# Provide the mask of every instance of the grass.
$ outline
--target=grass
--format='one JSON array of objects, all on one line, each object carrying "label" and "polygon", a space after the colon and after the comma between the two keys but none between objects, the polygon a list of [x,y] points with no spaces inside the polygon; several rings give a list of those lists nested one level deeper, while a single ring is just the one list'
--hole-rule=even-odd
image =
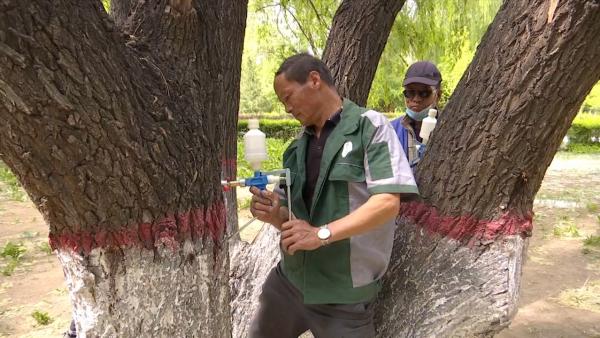
[{"label": "grass", "polygon": [[538,200],[548,200],[559,201],[576,202],[580,202],[586,198],[587,196],[586,192],[582,191],[579,189],[561,189],[560,191],[554,190],[549,190],[541,191],[534,197]]},{"label": "grass", "polygon": [[16,177],[4,163],[0,161],[0,184],[0,194],[7,195],[11,200],[20,201],[26,201],[27,197],[24,191],[21,187]]},{"label": "grass", "polygon": [[21,258],[26,251],[26,250],[22,244],[16,244],[9,241],[5,246],[0,249],[0,256],[4,258],[7,258],[17,260]]},{"label": "grass", "polygon": [[572,143],[567,146],[567,152],[573,153],[576,154],[596,154],[600,153],[600,144],[588,144]]},{"label": "grass", "polygon": [[587,237],[583,240],[585,246],[589,246],[596,247],[600,248],[600,236],[591,235]]},{"label": "grass", "polygon": [[559,237],[580,237],[579,229],[574,225],[568,225],[566,226],[556,226],[553,228],[553,232],[554,236]]},{"label": "grass", "polygon": [[587,202],[586,205],[586,209],[591,213],[595,213],[599,211],[600,209],[600,205],[599,207],[598,203],[591,202]]},{"label": "grass", "polygon": [[600,313],[600,280],[599,280],[588,283],[586,282],[582,288],[566,290],[559,295],[559,301],[565,305],[575,308],[587,310]]},{"label": "grass", "polygon": [[593,257],[600,253],[600,236],[592,235],[588,235],[583,241],[583,248],[582,250],[583,254],[592,256]]},{"label": "grass", "polygon": [[8,262],[0,271],[4,276],[11,276],[14,272],[19,263],[19,261],[17,260],[12,260],[12,259],[8,261]]},{"label": "grass", "polygon": [[0,249],[0,256],[6,261],[6,265],[3,266],[0,272],[5,276],[11,276],[16,268],[19,264],[21,259],[26,251],[26,250],[22,244],[16,244],[11,242],[7,242],[5,246]]},{"label": "grass", "polygon": [[566,226],[555,226],[552,232],[556,237],[580,237],[579,230],[576,225],[568,225]]},{"label": "grass", "polygon": [[42,325],[44,326],[50,324],[53,320],[47,312],[39,311],[40,310],[35,310],[31,315],[35,320],[38,325]]},{"label": "grass", "polygon": [[47,242],[42,242],[38,244],[37,248],[42,252],[48,255],[52,254],[52,250],[50,246]]},{"label": "grass", "polygon": [[584,241],[584,245],[589,246],[600,247],[600,236],[593,235],[589,235]]},{"label": "grass", "polygon": [[580,233],[578,228],[568,216],[561,216],[559,220],[558,225],[555,225],[553,229],[553,235],[557,237],[580,237]]}]

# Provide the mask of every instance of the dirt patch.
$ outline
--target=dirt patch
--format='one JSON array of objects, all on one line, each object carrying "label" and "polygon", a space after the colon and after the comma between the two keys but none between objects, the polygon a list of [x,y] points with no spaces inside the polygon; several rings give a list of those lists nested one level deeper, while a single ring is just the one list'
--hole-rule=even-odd
[{"label": "dirt patch", "polygon": [[[48,252],[48,230],[41,216],[30,202],[20,202],[0,200],[0,246],[4,247],[8,243],[15,243],[26,250],[10,276],[0,275],[0,337],[56,337],[66,330],[71,318],[71,308],[61,266],[55,256]],[[39,325],[31,315],[35,311],[46,313],[49,317],[51,322],[47,325]],[[6,259],[3,259],[1,267],[6,264]]]},{"label": "dirt patch", "polygon": [[[599,256],[592,250],[584,250],[584,241],[586,237],[600,234],[600,215],[594,205],[600,204],[600,156],[562,156],[558,155],[548,170],[534,206],[534,230],[523,271],[522,286],[518,312],[509,328],[500,333],[497,337],[503,338],[514,337],[600,337],[600,313],[590,308],[597,299],[592,292],[597,291],[595,281],[600,279]],[[560,201],[560,203],[540,203],[540,201]]]}]

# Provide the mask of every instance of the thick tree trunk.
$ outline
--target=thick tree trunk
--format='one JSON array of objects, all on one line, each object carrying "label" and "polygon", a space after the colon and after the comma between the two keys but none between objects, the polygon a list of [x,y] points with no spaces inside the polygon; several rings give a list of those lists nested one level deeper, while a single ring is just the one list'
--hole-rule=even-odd
[{"label": "thick tree trunk", "polygon": [[[516,310],[524,254],[527,247],[527,236],[532,229],[532,202],[547,168],[583,99],[600,76],[600,12],[598,1],[520,1],[505,2],[485,37],[472,64],[467,71],[442,115],[426,156],[417,173],[424,201],[403,204],[392,260],[377,307],[376,320],[380,337],[489,336],[507,326]],[[324,57],[332,68],[342,93],[359,102],[367,97],[369,85],[360,87],[358,95],[347,89],[346,83],[354,83],[335,63],[339,60],[359,69],[365,64],[378,64],[369,57],[346,50],[344,55],[334,59],[328,51]],[[247,267],[272,266],[276,252],[275,237],[263,235],[258,244],[266,260],[245,259]],[[350,48],[358,46],[354,37],[367,35],[364,25],[342,39]],[[248,287],[255,298],[259,288],[253,285]],[[243,332],[245,324],[233,323],[242,326],[235,332]],[[336,38],[330,37],[328,44],[335,44]]]},{"label": "thick tree trunk", "polygon": [[323,55],[323,60],[329,67],[335,80],[337,88],[341,95],[350,99],[362,106],[366,105],[370,89],[382,54],[396,17],[406,0],[344,0],[340,5],[334,17],[332,26]]},{"label": "thick tree trunk", "polygon": [[262,230],[253,243],[237,242],[230,249],[231,272],[230,279],[231,294],[232,300],[231,304],[233,337],[247,337],[248,330],[258,305],[258,299],[264,282],[270,270],[276,265],[280,258],[278,247],[279,239],[279,233],[276,229],[266,223]]},{"label": "thick tree trunk", "polygon": [[74,308],[74,316],[79,334],[83,337],[164,337],[230,337],[229,296],[226,268],[227,257],[215,257],[210,247],[199,242],[187,240],[176,251],[164,244],[152,251],[140,246],[131,246],[123,249],[105,248],[94,249],[88,255],[80,255],[70,250],[58,249],[58,257],[63,267],[66,281]]},{"label": "thick tree trunk", "polygon": [[[365,104],[378,63],[396,16],[405,0],[368,1],[344,0],[335,15],[331,32],[328,40],[323,59],[331,69],[340,93],[358,103]],[[233,331],[234,337],[245,337],[257,307],[262,284],[268,272],[279,260],[279,234],[273,229],[266,226],[253,244],[238,243],[232,248],[231,261],[231,278]]]},{"label": "thick tree trunk", "polygon": [[545,172],[585,97],[600,77],[600,4],[596,1],[520,1],[506,1],[485,36],[474,58],[442,114],[425,157],[418,167],[417,176],[424,201],[404,204],[396,237],[393,259],[380,299],[377,316],[380,337],[489,336],[507,326],[516,311],[523,259],[527,245],[527,237],[532,230],[532,204]]},{"label": "thick tree trunk", "polygon": [[112,11],[119,19],[112,22],[97,1],[5,1],[0,6],[0,156],[16,174],[50,227],[50,241],[64,266],[80,334],[94,336],[206,336],[223,337],[230,336],[227,246],[222,243],[225,227],[225,210],[219,181],[223,154],[231,151],[224,148],[224,139],[234,139],[237,110],[246,1],[156,1],[151,4],[141,1],[114,1]]}]

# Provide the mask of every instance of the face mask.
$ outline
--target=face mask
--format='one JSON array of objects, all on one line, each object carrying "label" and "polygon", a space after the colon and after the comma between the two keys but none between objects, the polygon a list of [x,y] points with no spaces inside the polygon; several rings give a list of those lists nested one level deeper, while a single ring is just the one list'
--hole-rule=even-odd
[{"label": "face mask", "polygon": [[434,108],[435,104],[431,104],[431,105],[423,109],[422,111],[416,112],[412,110],[407,107],[406,110],[406,114],[414,120],[419,121],[421,121],[425,119],[428,115],[429,109]]}]

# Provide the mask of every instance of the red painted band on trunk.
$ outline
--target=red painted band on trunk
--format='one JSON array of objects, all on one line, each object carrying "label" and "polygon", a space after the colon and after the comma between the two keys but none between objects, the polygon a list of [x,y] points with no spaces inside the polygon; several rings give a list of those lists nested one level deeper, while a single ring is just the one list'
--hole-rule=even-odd
[{"label": "red painted band on trunk", "polygon": [[533,214],[522,216],[517,215],[506,212],[499,218],[495,220],[480,220],[470,215],[454,216],[447,216],[439,215],[436,208],[421,202],[411,202],[401,204],[400,216],[406,217],[417,225],[423,228],[431,234],[437,234],[465,242],[471,245],[488,242],[504,236],[513,235],[530,236],[533,228],[532,222]]},{"label": "red painted band on trunk", "polygon": [[222,163],[221,163],[223,175],[223,179],[226,180],[236,180],[237,170],[237,159],[222,159]]},{"label": "red painted band on trunk", "polygon": [[64,232],[60,234],[49,234],[49,241],[52,249],[68,249],[86,254],[90,253],[94,248],[123,247],[140,245],[148,249],[160,246],[165,246],[173,250],[178,250],[181,244],[187,240],[198,241],[210,238],[214,242],[216,247],[220,247],[220,240],[224,233],[226,225],[225,217],[226,211],[223,203],[219,202],[205,209],[195,209],[176,215],[171,214],[154,222],[123,226],[120,230],[110,230],[102,229],[95,231]]}]

